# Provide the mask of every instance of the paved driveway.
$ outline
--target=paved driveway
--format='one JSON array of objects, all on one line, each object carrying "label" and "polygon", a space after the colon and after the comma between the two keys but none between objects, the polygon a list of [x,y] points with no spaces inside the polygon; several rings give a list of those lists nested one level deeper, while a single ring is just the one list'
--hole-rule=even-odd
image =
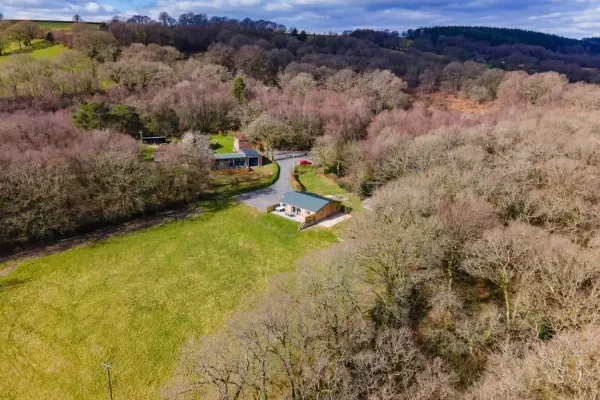
[{"label": "paved driveway", "polygon": [[[253,192],[242,194],[237,196],[236,199],[260,210],[265,211],[268,206],[278,203],[279,199],[287,192],[295,190],[291,187],[290,180],[291,173],[293,169],[294,162],[298,163],[299,159],[286,158],[278,161],[280,168],[280,172],[279,179],[270,187]],[[305,160],[308,157],[304,157]]]}]

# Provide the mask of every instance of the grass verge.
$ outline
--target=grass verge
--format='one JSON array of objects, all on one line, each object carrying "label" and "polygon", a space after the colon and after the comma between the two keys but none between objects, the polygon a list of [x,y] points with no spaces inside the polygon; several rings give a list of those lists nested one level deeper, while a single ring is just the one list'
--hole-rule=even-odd
[{"label": "grass verge", "polygon": [[351,207],[354,210],[358,210],[362,209],[362,204],[358,196],[345,190],[345,189],[339,186],[331,177],[318,173],[313,165],[302,165],[296,167],[297,178],[299,183],[304,187],[306,191],[326,196],[330,195],[341,196],[345,197],[344,204]]},{"label": "grass verge", "polygon": [[252,168],[252,171],[246,174],[230,175],[214,175],[211,184],[211,194],[226,197],[232,197],[239,194],[256,190],[268,187],[275,183],[279,179],[280,169],[278,163],[270,163],[270,164]]},{"label": "grass verge", "polygon": [[234,153],[234,137],[227,135],[211,135],[210,138],[211,147],[217,154],[230,153]]}]

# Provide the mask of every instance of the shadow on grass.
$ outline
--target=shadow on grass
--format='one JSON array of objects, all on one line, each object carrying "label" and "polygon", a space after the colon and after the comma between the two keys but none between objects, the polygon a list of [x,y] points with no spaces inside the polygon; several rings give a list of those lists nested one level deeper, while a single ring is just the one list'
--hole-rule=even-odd
[{"label": "shadow on grass", "polygon": [[7,292],[11,290],[16,289],[21,286],[25,284],[29,281],[29,279],[11,278],[0,281],[0,293]]},{"label": "shadow on grass", "polygon": [[224,147],[220,144],[221,143],[215,142],[210,144],[210,148],[214,151],[216,151]]},{"label": "shadow on grass", "polygon": [[20,49],[13,50],[9,52],[6,52],[1,55],[5,56],[19,54],[27,54],[35,51],[44,49],[55,46],[55,43],[45,41],[43,42],[35,43],[27,47]]}]

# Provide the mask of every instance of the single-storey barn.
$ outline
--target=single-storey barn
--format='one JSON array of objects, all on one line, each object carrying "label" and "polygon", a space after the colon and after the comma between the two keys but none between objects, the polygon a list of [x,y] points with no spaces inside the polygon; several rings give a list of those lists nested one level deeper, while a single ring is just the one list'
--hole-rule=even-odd
[{"label": "single-storey barn", "polygon": [[305,222],[311,222],[316,223],[340,211],[341,209],[341,202],[339,201],[320,196],[316,194],[308,192],[288,192],[280,199],[278,207],[276,208],[288,215],[298,217]]},{"label": "single-storey barn", "polygon": [[233,169],[257,167],[262,166],[262,156],[258,151],[250,149],[245,149],[235,153],[212,154],[215,161],[213,169],[217,170]]}]

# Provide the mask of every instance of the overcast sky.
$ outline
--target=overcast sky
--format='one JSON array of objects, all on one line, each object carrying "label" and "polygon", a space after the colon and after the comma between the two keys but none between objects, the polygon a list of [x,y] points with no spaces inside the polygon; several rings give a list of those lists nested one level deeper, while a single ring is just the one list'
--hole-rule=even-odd
[{"label": "overcast sky", "polygon": [[77,0],[0,0],[0,10],[6,19],[50,19],[69,20],[76,12],[89,21],[101,21],[110,19],[114,15],[144,14],[156,18],[160,11],[166,11],[176,18],[183,12],[193,12],[237,18],[268,19],[285,25],[314,32],[340,31],[358,28],[386,28],[400,31],[421,26],[444,25],[476,25],[526,28],[571,37],[600,36],[600,0],[422,0],[418,1],[400,0],[377,0],[373,1],[359,0],[132,0],[128,1],[106,0],[87,1]]}]

